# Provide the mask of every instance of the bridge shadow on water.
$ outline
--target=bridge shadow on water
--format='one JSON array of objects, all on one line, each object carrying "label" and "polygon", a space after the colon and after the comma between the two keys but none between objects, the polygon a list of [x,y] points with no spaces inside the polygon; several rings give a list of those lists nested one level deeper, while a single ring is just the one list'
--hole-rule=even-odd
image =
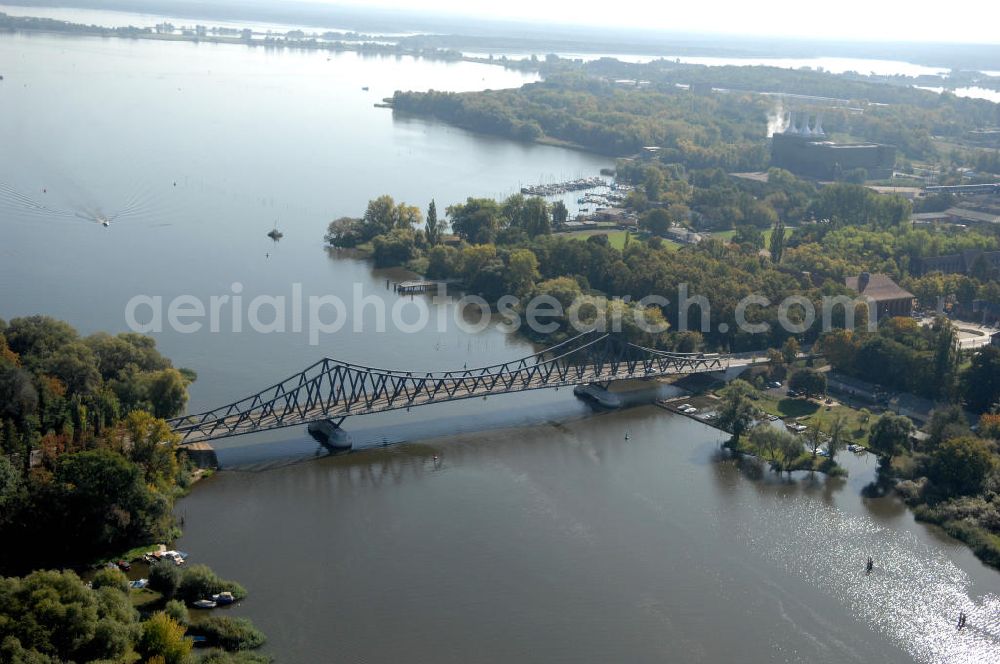
[{"label": "bridge shadow on water", "polygon": [[[572,389],[562,388],[516,394],[492,396],[486,401],[480,400],[426,406],[412,413],[386,413],[350,417],[343,424],[343,431],[352,444],[352,450],[334,450],[324,446],[309,434],[304,425],[221,440],[214,444],[220,465],[223,469],[247,472],[261,471],[316,459],[337,456],[357,456],[359,463],[369,463],[372,459],[371,451],[403,445],[405,449],[416,443],[498,429],[548,425],[585,418],[607,411],[574,397]],[[669,384],[651,384],[647,387],[617,393],[623,409],[650,404],[656,399],[675,396],[684,392]],[[421,447],[419,453],[429,457],[433,454]]]}]

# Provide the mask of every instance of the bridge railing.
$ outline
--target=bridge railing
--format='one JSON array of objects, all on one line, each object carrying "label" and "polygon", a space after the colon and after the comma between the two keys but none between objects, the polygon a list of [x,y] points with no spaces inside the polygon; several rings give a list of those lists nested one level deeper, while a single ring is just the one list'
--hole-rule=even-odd
[{"label": "bridge railing", "polygon": [[623,378],[723,369],[724,357],[699,353],[675,353],[647,348],[625,342],[615,335],[592,330],[521,359],[482,367],[442,372],[417,372],[380,369],[325,358],[298,373],[255,394],[215,409],[170,420],[170,425],[188,441],[189,436],[200,440],[280,427],[327,417],[381,411],[490,394],[513,392],[574,383],[598,382]]}]

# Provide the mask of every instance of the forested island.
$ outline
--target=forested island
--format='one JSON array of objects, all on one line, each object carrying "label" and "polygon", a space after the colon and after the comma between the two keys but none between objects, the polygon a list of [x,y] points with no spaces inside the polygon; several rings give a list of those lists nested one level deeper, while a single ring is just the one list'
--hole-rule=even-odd
[{"label": "forested island", "polygon": [[[260,646],[265,638],[244,617],[190,615],[187,607],[204,598],[226,591],[239,601],[248,594],[239,584],[221,579],[203,565],[180,566],[170,557],[150,565],[148,587],[134,588],[119,567],[181,534],[171,508],[199,475],[163,418],[180,414],[187,402],[187,385],[196,378],[192,371],[176,368],[157,351],[153,339],[136,333],[80,335],[69,324],[40,315],[0,322],[0,542],[0,575],[24,574],[0,578],[0,661],[29,664],[65,662],[268,662],[270,658],[243,651]],[[212,647],[196,658],[192,653],[195,636]]]},{"label": "forested island", "polygon": [[434,60],[486,62],[492,64],[502,64],[507,68],[534,70],[537,66],[529,61],[522,62],[515,60],[494,63],[486,59],[463,56],[461,52],[411,44],[405,38],[389,44],[378,36],[346,32],[325,32],[320,35],[306,35],[302,30],[292,30],[276,34],[269,32],[262,35],[249,29],[214,28],[198,25],[191,29],[176,29],[172,24],[164,23],[155,28],[131,26],[115,27],[82,24],[47,18],[11,16],[0,11],[0,32],[55,33],[136,39],[240,45],[273,49],[316,50],[332,52],[355,52],[362,55],[409,56]]},{"label": "forested island", "polygon": [[690,169],[717,167],[732,171],[765,170],[769,164],[766,140],[784,108],[796,105],[821,105],[824,129],[829,136],[895,145],[903,156],[899,170],[912,169],[914,163],[950,167],[972,166],[978,170],[995,173],[1000,169],[996,151],[946,143],[950,140],[961,144],[970,131],[1000,125],[1000,104],[973,99],[810,70],[791,70],[772,67],[703,66],[657,61],[647,64],[630,64],[608,59],[583,64],[557,59],[543,65],[544,81],[509,90],[458,93],[398,91],[391,102],[398,112],[430,116],[473,130],[521,140],[561,142],[615,157],[631,156],[646,146],[657,146],[662,164],[679,163]]}]

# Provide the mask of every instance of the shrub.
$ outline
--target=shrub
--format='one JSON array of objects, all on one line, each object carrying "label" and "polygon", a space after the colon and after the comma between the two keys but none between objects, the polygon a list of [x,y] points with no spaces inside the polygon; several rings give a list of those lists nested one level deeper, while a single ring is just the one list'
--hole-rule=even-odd
[{"label": "shrub", "polygon": [[149,573],[149,588],[161,593],[166,597],[170,598],[174,596],[177,590],[181,580],[181,571],[172,561],[164,560],[151,565]]},{"label": "shrub", "polygon": [[262,632],[256,628],[249,619],[224,616],[211,616],[198,623],[195,629],[206,637],[211,644],[216,645],[227,650],[247,650],[257,648],[264,644],[266,638]]},{"label": "shrub", "polygon": [[200,660],[200,664],[270,664],[273,660],[270,656],[258,653],[254,653],[246,651],[231,653],[218,649],[212,649],[205,653]]},{"label": "shrub", "polygon": [[224,591],[231,592],[237,600],[245,598],[247,593],[245,589],[237,583],[220,579],[207,565],[193,565],[183,570],[177,590],[177,595],[183,600],[190,603]]},{"label": "shrub", "polygon": [[92,580],[92,588],[96,590],[105,587],[110,587],[123,592],[128,592],[128,580],[125,574],[118,569],[106,567],[99,570],[94,576]]},{"label": "shrub", "polygon": [[137,650],[145,657],[151,659],[159,656],[165,664],[183,664],[187,661],[193,642],[184,638],[185,628],[177,623],[164,613],[160,612],[155,614],[147,621],[142,624],[142,630]]},{"label": "shrub", "polygon": [[181,601],[175,600],[169,600],[164,607],[164,613],[179,624],[186,627],[190,625],[190,617],[186,606]]}]

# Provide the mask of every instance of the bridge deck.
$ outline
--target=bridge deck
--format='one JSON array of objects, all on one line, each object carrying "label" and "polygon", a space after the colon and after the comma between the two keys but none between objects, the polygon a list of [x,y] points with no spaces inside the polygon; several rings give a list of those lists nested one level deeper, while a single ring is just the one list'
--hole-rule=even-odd
[{"label": "bridge deck", "polygon": [[300,373],[254,395],[220,408],[171,420],[170,425],[186,444],[302,424],[317,420],[375,413],[464,399],[539,389],[724,370],[733,364],[751,363],[742,359],[732,364],[726,356],[666,353],[623,343],[610,335],[587,333],[527,358],[495,366],[451,372],[422,374],[369,368],[326,359]]}]

